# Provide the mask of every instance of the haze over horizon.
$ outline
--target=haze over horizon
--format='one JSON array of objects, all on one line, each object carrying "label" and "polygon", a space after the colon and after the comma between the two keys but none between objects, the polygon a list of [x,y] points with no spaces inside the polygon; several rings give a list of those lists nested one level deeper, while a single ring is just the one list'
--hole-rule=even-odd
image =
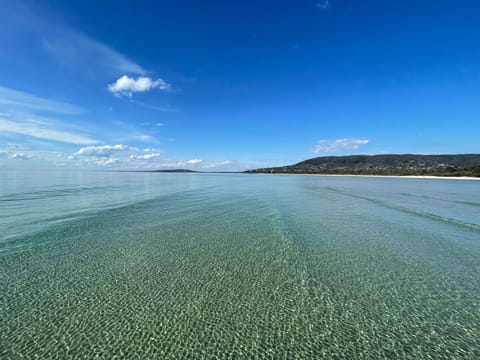
[{"label": "haze over horizon", "polygon": [[23,0],[12,2],[0,0],[0,169],[155,169],[186,168],[203,171],[230,171],[290,164],[317,156],[392,153],[446,154],[451,153],[479,153],[480,77],[480,21],[480,3],[469,1],[370,1],[324,0],[296,2],[249,1],[238,3],[214,1],[159,2],[147,1],[118,3],[50,0],[41,2]]}]

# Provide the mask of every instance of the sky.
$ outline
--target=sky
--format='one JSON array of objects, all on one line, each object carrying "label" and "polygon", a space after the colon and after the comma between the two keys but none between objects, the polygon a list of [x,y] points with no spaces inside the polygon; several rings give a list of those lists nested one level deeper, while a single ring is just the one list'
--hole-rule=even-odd
[{"label": "sky", "polygon": [[289,164],[313,157],[331,155],[401,153],[480,153],[480,2],[473,0],[416,0],[218,1],[168,1],[0,0],[0,169],[89,169],[124,170],[185,168],[207,171],[232,171]]}]

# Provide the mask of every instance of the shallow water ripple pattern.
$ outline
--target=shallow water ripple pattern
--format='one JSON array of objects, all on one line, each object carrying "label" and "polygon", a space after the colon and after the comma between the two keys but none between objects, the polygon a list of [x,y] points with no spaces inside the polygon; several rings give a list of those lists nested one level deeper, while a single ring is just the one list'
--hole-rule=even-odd
[{"label": "shallow water ripple pattern", "polygon": [[352,359],[480,359],[480,182],[464,181],[224,174],[121,174],[87,173],[38,175],[11,173],[2,174],[0,200],[3,230],[0,239],[0,358],[5,359]]}]

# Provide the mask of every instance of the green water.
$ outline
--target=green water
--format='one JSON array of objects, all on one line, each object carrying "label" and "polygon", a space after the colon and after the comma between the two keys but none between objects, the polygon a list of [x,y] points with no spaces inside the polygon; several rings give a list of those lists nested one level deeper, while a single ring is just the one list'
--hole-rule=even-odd
[{"label": "green water", "polygon": [[0,174],[0,359],[138,358],[163,359],[480,359],[480,181],[420,180],[342,177],[188,174],[71,173],[13,173]]}]

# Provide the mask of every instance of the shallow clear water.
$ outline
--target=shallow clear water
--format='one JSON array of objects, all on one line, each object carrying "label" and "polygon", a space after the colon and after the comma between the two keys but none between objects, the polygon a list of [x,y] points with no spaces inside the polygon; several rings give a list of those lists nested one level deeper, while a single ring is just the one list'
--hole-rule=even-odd
[{"label": "shallow clear water", "polygon": [[287,359],[353,358],[480,359],[480,181],[341,177],[222,174],[85,173],[2,172],[0,178],[0,358],[28,358],[51,359],[86,358],[232,359],[236,358]]}]

